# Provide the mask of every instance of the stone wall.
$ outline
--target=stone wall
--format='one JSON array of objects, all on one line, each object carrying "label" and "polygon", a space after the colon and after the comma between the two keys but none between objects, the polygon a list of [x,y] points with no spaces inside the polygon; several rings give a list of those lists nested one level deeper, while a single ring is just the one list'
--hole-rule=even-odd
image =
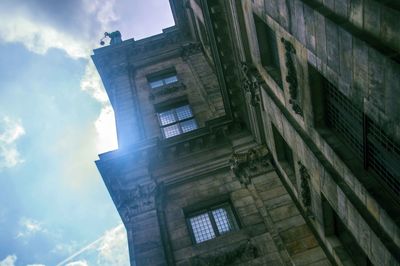
[{"label": "stone wall", "polygon": [[[308,171],[311,178],[311,190],[312,210],[314,218],[310,219],[332,255],[339,264],[346,260],[340,256],[341,251],[336,240],[331,239],[324,231],[324,223],[322,215],[322,196],[326,199],[353,235],[367,256],[375,265],[396,265],[396,252],[399,248],[399,228],[383,207],[359,180],[360,173],[354,173],[349,169],[348,162],[344,162],[315,128],[311,100],[310,85],[308,79],[309,64],[314,66],[325,78],[338,87],[343,94],[350,98],[354,105],[359,106],[370,118],[383,127],[394,139],[399,139],[399,102],[400,68],[395,57],[387,57],[385,45],[398,50],[389,42],[390,36],[381,37],[382,45],[377,45],[364,35],[354,33],[354,29],[345,23],[338,24],[334,16],[325,10],[334,7],[333,14],[340,12],[341,4],[345,4],[349,21],[354,22],[354,4],[360,2],[357,8],[364,10],[359,19],[365,22],[359,28],[372,34],[369,24],[372,14],[368,13],[369,6],[373,1],[325,1],[317,7],[310,1],[291,0],[287,1],[242,1],[241,7],[244,13],[244,25],[248,34],[248,42],[253,62],[265,83],[262,90],[263,122],[266,133],[266,140],[273,153],[280,173],[294,195],[301,201],[301,178],[298,160]],[[282,91],[261,64],[257,36],[254,25],[253,15],[260,17],[276,34],[280,62],[284,87]],[[294,184],[286,173],[285,165],[279,163],[272,131],[272,123],[292,150],[295,164],[296,180]],[[292,106],[293,98],[290,94],[289,84],[284,78],[290,74],[287,65],[287,49],[284,42],[290,42],[295,52],[291,55],[295,65],[298,88],[298,96],[302,114],[297,113]],[[398,30],[395,25],[385,22],[393,32]],[[380,7],[377,11],[389,8],[376,3]],[[351,2],[350,6],[344,3]]]}]

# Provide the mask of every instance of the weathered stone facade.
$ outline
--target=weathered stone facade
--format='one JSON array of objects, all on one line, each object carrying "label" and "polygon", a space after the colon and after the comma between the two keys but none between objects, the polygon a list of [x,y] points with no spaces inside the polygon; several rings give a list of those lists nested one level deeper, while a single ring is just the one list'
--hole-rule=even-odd
[{"label": "weathered stone facade", "polygon": [[[93,58],[105,86],[116,116],[119,149],[100,155],[96,164],[127,229],[131,265],[399,265],[400,253],[400,109],[400,24],[396,19],[400,14],[399,5],[387,1],[365,0],[334,0],[328,1],[306,0],[170,0],[176,24],[161,34],[137,41],[133,39],[95,50]],[[186,131],[184,124],[193,120],[196,126]],[[168,135],[169,126],[176,128],[175,136]],[[180,108],[187,108],[186,113],[178,113]],[[164,126],[165,115],[169,122]]]}]

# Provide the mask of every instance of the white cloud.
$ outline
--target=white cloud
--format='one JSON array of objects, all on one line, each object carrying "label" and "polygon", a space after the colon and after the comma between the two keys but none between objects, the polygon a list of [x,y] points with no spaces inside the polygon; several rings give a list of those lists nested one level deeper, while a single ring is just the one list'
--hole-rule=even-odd
[{"label": "white cloud", "polygon": [[0,172],[4,168],[10,168],[15,166],[23,161],[18,151],[16,146],[16,142],[19,138],[25,134],[25,131],[19,119],[13,120],[7,116],[5,116],[0,119]]},{"label": "white cloud", "polygon": [[[97,145],[99,152],[105,152],[116,148],[116,138],[114,118],[109,106],[108,98],[96,69],[90,58],[93,49],[97,44],[104,31],[110,30],[111,24],[115,22],[119,19],[114,10],[115,0],[109,0],[105,1],[97,0],[83,0],[83,8],[89,18],[86,24],[94,23],[90,30],[95,28],[99,35],[95,36],[89,32],[75,33],[67,32],[49,25],[41,21],[35,20],[34,14],[26,14],[26,10],[15,10],[15,12],[0,12],[0,16],[5,20],[0,24],[0,42],[21,43],[30,51],[39,54],[46,54],[48,50],[53,48],[63,50],[67,55],[73,59],[85,59],[87,63],[80,85],[81,89],[86,92],[103,105],[101,112],[95,123],[96,128],[100,128],[106,131],[97,131],[98,137]],[[11,167],[21,162],[18,151],[12,147],[5,150],[3,147],[0,151],[0,157],[3,157],[3,167],[7,167]],[[83,30],[86,25],[82,25]],[[2,166],[0,161],[0,170]]]},{"label": "white cloud", "polygon": [[44,232],[46,233],[47,231],[42,225],[41,223],[33,219],[23,217],[23,218],[20,219],[19,223],[21,230],[17,233],[16,238],[27,238],[33,236],[38,233],[40,232]]},{"label": "white cloud", "polygon": [[21,43],[30,51],[40,54],[44,54],[51,48],[57,48],[65,51],[70,57],[75,59],[80,58],[86,58],[91,52],[91,43],[80,39],[78,37],[69,35],[47,25],[32,21],[22,15],[2,13],[3,20],[0,26],[0,41],[15,43]]},{"label": "white cloud", "polygon": [[110,105],[104,105],[101,110],[101,112],[99,116],[95,122],[95,126],[97,134],[97,149],[99,153],[100,153],[116,149],[118,148],[116,133],[116,128],[115,124],[114,111]]},{"label": "white cloud", "polygon": [[86,260],[78,260],[80,261],[71,262],[65,265],[66,266],[87,266],[89,265]]},{"label": "white cloud", "polygon": [[56,266],[79,266],[90,265],[107,266],[112,265],[125,266],[129,265],[129,256],[127,248],[127,240],[126,231],[122,223],[121,224],[109,230],[108,230],[98,239],[89,244],[73,254],[58,264]]},{"label": "white cloud", "polygon": [[80,86],[82,90],[88,92],[90,95],[101,103],[106,104],[108,103],[108,98],[106,93],[99,75],[94,65],[91,61],[89,61],[85,69],[85,73],[82,79],[81,80]]},{"label": "white cloud", "polygon": [[25,265],[28,266],[47,266],[43,264],[27,264],[29,265]]},{"label": "white cloud", "polygon": [[17,256],[15,255],[8,255],[4,260],[0,261],[0,266],[14,266],[17,259]]},{"label": "white cloud", "polygon": [[106,232],[103,239],[100,243],[97,249],[98,253],[98,265],[129,265],[128,260],[126,246],[127,239],[125,227],[122,224]]}]

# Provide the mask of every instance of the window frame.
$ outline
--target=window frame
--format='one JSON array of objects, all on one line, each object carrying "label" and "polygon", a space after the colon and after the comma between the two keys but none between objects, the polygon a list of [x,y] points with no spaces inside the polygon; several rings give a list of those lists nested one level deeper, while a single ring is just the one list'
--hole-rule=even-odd
[{"label": "window frame", "polygon": [[[170,68],[165,70],[164,70],[147,76],[147,78],[148,84],[151,90],[158,90],[171,85],[171,84],[175,84],[179,82],[179,78],[177,73],[175,69],[174,68]],[[152,85],[151,84],[155,82],[160,82],[161,80],[162,84],[162,85],[156,87],[152,87]],[[176,80],[175,81],[168,83],[165,81],[170,78],[175,76]]]},{"label": "window frame", "polygon": [[[198,129],[198,124],[195,118],[194,112],[189,103],[181,103],[181,104],[171,106],[163,108],[163,110],[157,112],[157,117],[161,132],[164,138],[166,139],[181,135],[195,130]],[[172,111],[174,116],[175,121],[164,125],[163,124],[161,120],[160,116],[163,112],[164,113],[169,111]],[[177,108],[188,106],[189,110],[190,110],[191,116],[180,120],[176,111]],[[178,126],[179,134],[172,136],[167,137],[164,130],[166,127],[173,126],[173,125],[177,125]],[[182,129],[182,125],[180,124],[192,120],[193,120],[195,125],[195,129],[185,132]]]},{"label": "window frame", "polygon": [[[238,220],[233,208],[230,202],[226,202],[217,204],[206,207],[190,213],[186,215],[186,221],[193,244],[198,245],[210,241],[239,230],[240,229]],[[214,234],[214,237],[204,240],[198,243],[195,236],[195,232],[190,219],[203,214],[207,214],[211,224],[211,228]],[[232,227],[229,231],[224,232],[220,233],[214,216],[212,212],[219,209],[223,209],[227,212],[227,216],[228,220]]]},{"label": "window frame", "polygon": [[283,90],[283,86],[281,65],[281,61],[279,57],[279,51],[277,37],[275,31],[261,18],[257,14],[253,13],[253,20],[255,32],[257,39],[257,47],[259,52],[260,60],[261,65],[268,74],[281,90]]}]

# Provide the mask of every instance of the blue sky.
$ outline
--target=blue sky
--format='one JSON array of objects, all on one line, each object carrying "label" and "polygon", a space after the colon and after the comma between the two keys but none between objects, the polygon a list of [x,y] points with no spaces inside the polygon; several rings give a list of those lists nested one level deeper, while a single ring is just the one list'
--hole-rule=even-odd
[{"label": "blue sky", "polygon": [[125,232],[117,212],[94,164],[97,154],[116,148],[115,132],[112,111],[97,73],[90,59],[90,55],[105,31],[121,30],[123,39],[139,39],[159,33],[162,29],[174,24],[167,0],[76,0],[62,1],[40,0],[1,0],[0,7],[0,83],[0,266],[24,265],[35,266],[63,265],[74,266],[97,265],[128,265],[128,256]]}]

